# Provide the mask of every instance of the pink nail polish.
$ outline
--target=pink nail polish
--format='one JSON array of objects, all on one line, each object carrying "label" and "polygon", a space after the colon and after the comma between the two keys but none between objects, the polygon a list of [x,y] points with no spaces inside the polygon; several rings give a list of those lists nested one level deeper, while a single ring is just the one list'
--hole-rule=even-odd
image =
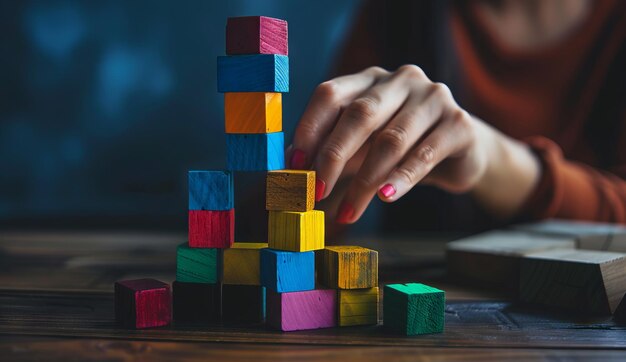
[{"label": "pink nail polish", "polygon": [[339,223],[344,224],[350,223],[354,215],[355,210],[354,209],[351,204],[348,203],[344,201],[340,207],[336,221]]},{"label": "pink nail polish", "polygon": [[324,181],[320,179],[316,178],[315,187],[315,201],[318,202],[322,200],[324,195],[326,185]]},{"label": "pink nail polish", "polygon": [[290,167],[293,169],[304,169],[306,166],[306,154],[302,151],[298,149],[295,149],[292,155],[291,160]]},{"label": "pink nail polish", "polygon": [[384,197],[388,198],[392,196],[396,193],[396,189],[390,184],[385,184],[384,186],[379,189],[381,190],[379,190]]}]

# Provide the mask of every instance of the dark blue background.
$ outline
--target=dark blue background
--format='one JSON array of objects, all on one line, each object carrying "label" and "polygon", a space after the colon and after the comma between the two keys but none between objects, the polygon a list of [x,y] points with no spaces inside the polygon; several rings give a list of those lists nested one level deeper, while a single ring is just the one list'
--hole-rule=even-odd
[{"label": "dark blue background", "polygon": [[325,79],[337,49],[351,23],[357,1],[318,0],[314,1],[263,0],[201,1],[4,1],[0,5],[0,221],[9,224],[27,220],[27,226],[50,220],[62,224],[84,219],[96,225],[111,220],[169,220],[180,226],[186,215],[186,170],[223,168],[225,163],[225,138],[223,132],[223,96],[216,92],[216,56],[224,54],[224,28],[228,16],[265,15],[286,19],[289,23],[291,79],[290,92],[283,97],[285,139],[290,140],[295,125],[315,85]]}]

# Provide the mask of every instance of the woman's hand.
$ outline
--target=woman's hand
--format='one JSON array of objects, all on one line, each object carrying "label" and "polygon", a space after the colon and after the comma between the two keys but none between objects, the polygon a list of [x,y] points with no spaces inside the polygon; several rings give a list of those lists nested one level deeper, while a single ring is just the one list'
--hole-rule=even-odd
[{"label": "woman's hand", "polygon": [[[526,147],[504,136],[470,115],[457,104],[449,90],[444,84],[432,82],[419,67],[406,64],[393,73],[374,66],[356,74],[340,77],[323,83],[318,86],[296,130],[292,146],[288,155],[291,168],[313,168],[317,171],[316,196],[317,201],[329,196],[342,174],[348,173],[350,164],[356,170],[339,209],[337,222],[351,223],[358,220],[376,193],[383,201],[392,202],[400,198],[418,183],[432,184],[452,192],[474,191],[487,208],[505,217],[515,212],[535,184],[539,171],[538,163]],[[509,180],[511,175],[519,175],[504,164],[512,158],[523,180]],[[502,186],[515,191],[519,197],[509,197]],[[514,185],[493,185],[500,182],[514,182]]]}]

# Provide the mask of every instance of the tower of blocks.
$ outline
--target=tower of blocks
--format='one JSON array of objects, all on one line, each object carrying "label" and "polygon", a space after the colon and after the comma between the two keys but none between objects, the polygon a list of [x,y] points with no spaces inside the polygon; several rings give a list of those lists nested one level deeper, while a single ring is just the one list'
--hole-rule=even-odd
[{"label": "tower of blocks", "polygon": [[[265,322],[272,327],[284,331],[304,330],[340,326],[377,325],[379,315],[378,252],[357,246],[325,246],[324,212],[315,209],[315,171],[284,169],[284,139],[282,129],[282,93],[289,90],[288,38],[286,21],[262,16],[228,18],[226,29],[226,56],[217,57],[217,91],[224,93],[225,125],[227,144],[227,170],[196,170],[188,172],[188,241],[178,246],[176,278],[172,286],[173,298],[168,284],[146,279],[116,282],[116,317],[122,326],[134,328],[161,327],[170,323],[170,310],[177,325],[245,324],[250,325]],[[267,241],[235,242],[234,172],[266,171],[266,209],[269,214]],[[443,312],[426,304],[420,311],[441,313],[432,318],[442,323]],[[397,307],[404,303],[404,309],[415,307],[415,300],[395,301]],[[405,324],[411,318],[400,314],[396,318]]]}]

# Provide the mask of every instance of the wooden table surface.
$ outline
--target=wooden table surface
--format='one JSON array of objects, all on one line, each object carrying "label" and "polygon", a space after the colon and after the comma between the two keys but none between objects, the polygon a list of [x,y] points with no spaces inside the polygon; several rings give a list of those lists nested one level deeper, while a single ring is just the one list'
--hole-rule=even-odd
[{"label": "wooden table surface", "polygon": [[239,361],[312,360],[339,361],[422,360],[426,361],[449,360],[483,361],[496,360],[626,360],[626,327],[614,325],[610,318],[587,319],[554,311],[537,309],[512,303],[500,293],[454,285],[445,279],[444,241],[452,239],[449,234],[382,240],[355,239],[353,243],[379,250],[381,283],[414,281],[423,282],[445,290],[447,299],[445,334],[410,337],[389,334],[380,326],[340,328],[282,333],[260,326],[217,326],[192,328],[173,325],[165,328],[137,331],[121,329],[114,324],[112,285],[118,279],[151,277],[170,282],[175,276],[175,246],[185,240],[185,234],[137,232],[39,232],[1,231],[0,236],[0,360],[87,360],[220,360]]}]

